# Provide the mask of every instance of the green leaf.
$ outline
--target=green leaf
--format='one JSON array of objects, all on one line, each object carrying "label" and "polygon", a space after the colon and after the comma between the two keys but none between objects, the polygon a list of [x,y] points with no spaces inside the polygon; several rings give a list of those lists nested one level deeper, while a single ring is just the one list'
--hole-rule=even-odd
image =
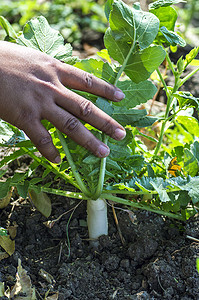
[{"label": "green leaf", "polygon": [[148,80],[139,82],[137,84],[131,81],[127,80],[123,81],[119,81],[117,85],[124,93],[125,94],[125,98],[120,102],[113,104],[115,105],[130,108],[132,108],[138,105],[146,102],[150,99],[152,99],[158,89],[155,86],[152,82]]},{"label": "green leaf", "polygon": [[150,182],[151,184],[158,193],[158,194],[160,198],[161,202],[167,202],[171,201],[169,197],[165,188],[164,188],[162,184],[159,184],[159,182],[155,182],[157,181],[157,177],[156,180],[156,181],[154,180]]},{"label": "green leaf", "polygon": [[184,116],[178,115],[176,119],[179,123],[183,125],[183,126],[186,130],[188,132],[194,136],[199,137],[199,127],[198,120],[196,118],[188,116]]},{"label": "green leaf", "polygon": [[198,108],[199,104],[199,99],[195,97],[189,92],[187,92],[177,91],[174,95],[178,100],[180,108],[182,108],[192,106]]},{"label": "green leaf", "polygon": [[120,171],[121,169],[121,168],[117,162],[113,160],[108,157],[107,157],[106,161],[107,169],[114,169]]},{"label": "green leaf", "polygon": [[33,203],[37,209],[39,211],[46,217],[48,218],[50,216],[51,212],[51,201],[47,194],[46,194],[42,192],[38,193],[34,190],[32,189],[28,191],[31,199]]},{"label": "green leaf", "polygon": [[133,42],[133,41],[135,37],[135,28],[133,12],[124,2],[115,0],[112,5],[112,9],[109,16],[109,23],[115,40],[118,40],[128,42]]},{"label": "green leaf", "polygon": [[198,162],[196,158],[190,150],[186,149],[184,149],[184,169],[189,175],[193,177],[196,176],[199,170],[199,167]]},{"label": "green leaf", "polygon": [[9,145],[7,146],[12,146],[16,144],[16,143],[20,141],[25,140],[25,136],[23,132],[24,131],[22,131],[18,129],[14,126],[0,119],[0,145],[4,146]]},{"label": "green leaf", "polygon": [[15,151],[11,154],[7,156],[4,157],[0,162],[0,168],[4,166],[5,165],[6,165],[13,161],[17,158],[21,156],[25,153],[23,149],[18,149],[20,150]]},{"label": "green leaf", "polygon": [[14,41],[17,37],[17,35],[15,31],[9,22],[2,16],[0,16],[0,25],[5,31],[8,37],[12,38]]},{"label": "green leaf", "polygon": [[28,181],[23,182],[25,183],[17,184],[16,186],[18,193],[21,197],[25,199],[26,198],[28,193],[29,183]]},{"label": "green leaf", "polygon": [[158,0],[154,2],[149,4],[149,8],[150,10],[153,9],[158,9],[160,7],[166,7],[171,5],[176,4],[183,2],[187,2],[186,1],[180,0]]},{"label": "green leaf", "polygon": [[115,80],[117,73],[114,72],[111,66],[107,63],[105,63],[101,60],[99,60],[91,58],[92,59],[84,59],[76,63],[74,66],[98,77],[113,84]]},{"label": "green leaf", "polygon": [[109,16],[112,9],[112,5],[114,1],[115,0],[107,0],[105,4],[105,9],[104,7],[105,13],[107,20],[109,20]]},{"label": "green leaf", "polygon": [[152,14],[148,12],[144,12],[140,9],[131,8],[122,1],[114,1],[113,5],[113,9],[111,11],[109,18],[110,27],[113,33],[113,35],[116,41],[124,41],[127,43],[131,42],[131,43],[135,40],[139,44],[140,50],[146,48],[152,43],[156,36],[158,32],[159,26],[159,20]]},{"label": "green leaf", "polygon": [[111,189],[110,190],[114,188],[115,187],[119,189],[120,190],[127,190],[131,192],[135,192],[135,188],[133,188],[130,186],[129,185],[127,182],[123,183],[124,182],[119,182],[121,183],[117,183],[112,186],[114,187],[110,186],[107,186],[107,189]]},{"label": "green leaf", "polygon": [[93,164],[99,163],[100,160],[101,159],[95,156],[90,154],[90,155],[85,158],[82,162],[86,164],[92,165]]},{"label": "green leaf", "polygon": [[199,195],[199,177],[190,177],[190,175],[187,179],[187,182],[183,182],[181,178],[181,182],[179,181],[177,186],[183,190],[189,191],[188,192],[189,196],[192,198],[192,202],[195,204],[199,202],[198,193]]},{"label": "green leaf", "polygon": [[10,189],[10,179],[9,179],[5,182],[0,182],[0,199],[1,199],[7,196],[8,193]]},{"label": "green leaf", "polygon": [[155,121],[156,122],[158,119],[156,117],[146,116],[143,118],[142,118],[139,120],[133,123],[132,126],[137,127],[148,127],[153,125]]},{"label": "green leaf", "polygon": [[155,69],[157,69],[164,59],[165,57],[165,50],[160,46],[151,46],[139,52],[138,52],[133,55],[131,55],[127,63],[125,70],[124,70],[131,80],[137,83],[144,80],[148,79]]},{"label": "green leaf", "polygon": [[166,7],[160,7],[156,9],[151,9],[150,12],[152,13],[159,19],[160,23],[160,29],[161,27],[165,27],[169,30],[174,31],[175,25],[177,18],[177,14],[176,10],[172,7],[168,7],[168,6]]},{"label": "green leaf", "polygon": [[197,258],[196,261],[196,267],[198,274],[199,272],[199,258]]},{"label": "green leaf", "polygon": [[112,117],[122,125],[124,126],[127,125],[131,125],[135,124],[135,122],[139,120],[145,116],[147,115],[147,113],[145,109],[140,110],[136,109],[128,109],[125,107],[114,107],[114,111],[112,115]]},{"label": "green leaf", "polygon": [[[131,55],[124,70],[124,71],[129,78],[136,83],[143,81],[149,78],[152,73],[161,64],[165,57],[165,50],[160,46],[152,46],[140,51],[135,53]],[[121,64],[123,64],[125,58],[130,50],[130,45],[126,43],[122,42],[115,41],[113,36],[111,30],[107,30],[104,39],[105,45],[108,50],[110,56]]]},{"label": "green leaf", "polygon": [[72,55],[72,48],[70,44],[68,44],[64,45],[64,39],[58,31],[51,28],[48,23],[46,19],[42,16],[30,20],[24,27],[23,32],[17,39],[17,43],[25,46],[39,50],[51,56],[60,60],[62,60]]},{"label": "green leaf", "polygon": [[144,161],[145,161],[144,157],[142,155],[136,154],[137,155],[132,155],[127,159],[125,163],[129,165],[131,169],[138,172],[141,171],[144,165]]},{"label": "green leaf", "polygon": [[[146,190],[150,192],[150,191],[154,190],[153,185],[152,187],[151,181],[155,180],[154,179],[149,177],[144,177],[140,178],[136,177],[134,177],[128,182],[128,186],[137,190],[139,190],[138,188],[138,184],[140,189]],[[163,180],[162,181],[163,183]]]},{"label": "green leaf", "polygon": [[2,227],[0,227],[0,236],[7,236],[8,235],[8,231]]},{"label": "green leaf", "polygon": [[6,170],[0,170],[0,178],[3,177],[3,176],[6,172]]},{"label": "green leaf", "polygon": [[196,47],[192,49],[186,56],[184,61],[185,63],[184,69],[192,62],[197,55],[199,51],[199,47]]},{"label": "green leaf", "polygon": [[120,147],[119,142],[116,144],[115,144],[108,142],[108,145],[110,149],[110,152],[109,157],[114,160],[119,161],[123,160],[124,158],[124,160],[130,155],[130,151],[128,147],[123,145],[121,146]]},{"label": "green leaf", "polygon": [[[124,2],[118,1],[113,2],[113,9],[110,14],[109,20],[110,24],[110,28],[106,32],[104,38],[105,45],[110,56],[121,64],[124,63],[126,56],[132,52],[126,65],[125,72],[133,81],[137,83],[148,78],[152,72],[156,69],[163,60],[165,56],[165,52],[162,47],[159,48],[149,47],[157,35],[159,27],[159,21],[154,15],[134,8],[130,9]],[[142,51],[138,51],[138,44]],[[136,71],[140,69],[140,72]]]},{"label": "green leaf", "polygon": [[191,151],[196,158],[198,162],[199,165],[199,142],[197,141],[195,141],[191,146]]},{"label": "green leaf", "polygon": [[96,101],[96,104],[98,108],[99,108],[107,114],[111,116],[112,116],[112,114],[114,110],[112,106],[106,99],[99,97],[98,97]]},{"label": "green leaf", "polygon": [[185,40],[176,33],[167,29],[167,28],[163,26],[163,27],[160,28],[160,31],[164,36],[169,44],[173,46],[180,45],[181,47],[185,47],[186,45],[186,44]]},{"label": "green leaf", "polygon": [[15,172],[13,178],[12,176],[11,181],[13,185],[17,184],[21,182],[27,177],[27,173],[25,173]]},{"label": "green leaf", "polygon": [[177,69],[180,74],[182,74],[183,70],[184,72],[185,66],[183,56],[182,56],[178,59],[177,64]]}]

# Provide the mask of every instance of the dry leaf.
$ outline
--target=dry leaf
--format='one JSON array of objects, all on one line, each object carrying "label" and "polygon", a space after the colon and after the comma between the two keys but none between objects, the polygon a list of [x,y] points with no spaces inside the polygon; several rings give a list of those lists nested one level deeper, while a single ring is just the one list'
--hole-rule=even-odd
[{"label": "dry leaf", "polygon": [[4,198],[0,199],[0,209],[2,209],[6,207],[10,202],[10,200],[12,195],[13,187]]},{"label": "dry leaf", "polygon": [[4,259],[9,257],[9,255],[5,252],[1,252],[0,250],[0,261]]},{"label": "dry leaf", "polygon": [[11,240],[10,237],[11,236],[0,236],[0,245],[10,256],[14,253],[15,249],[15,241]]},{"label": "dry leaf", "polygon": [[29,190],[29,194],[30,198],[37,209],[39,211],[46,217],[49,217],[51,213],[51,201],[47,194],[43,193],[44,192],[37,193],[33,190]]},{"label": "dry leaf", "polygon": [[54,225],[55,223],[55,221],[49,221],[51,220],[44,222],[42,223],[47,227],[51,229]]},{"label": "dry leaf", "polygon": [[16,236],[17,232],[17,228],[18,226],[16,222],[13,222],[13,225],[8,227],[8,232],[11,238],[14,239]]},{"label": "dry leaf", "polygon": [[55,282],[55,281],[52,275],[47,272],[43,269],[40,269],[39,271],[39,275],[49,283],[52,284],[56,283]]},{"label": "dry leaf", "polygon": [[[21,267],[21,261],[19,258],[18,262],[18,265],[16,277],[16,283],[12,290],[10,294],[10,298],[15,297],[14,299],[17,300],[36,300],[36,297],[35,290],[32,286],[30,278],[27,274],[27,271]],[[21,296],[17,294],[21,293],[25,294],[25,296]]]},{"label": "dry leaf", "polygon": [[3,297],[5,295],[5,291],[4,284],[3,282],[0,282],[0,297]]},{"label": "dry leaf", "polygon": [[58,295],[59,295],[57,291],[56,293],[50,296],[46,297],[45,296],[45,300],[58,300]]}]

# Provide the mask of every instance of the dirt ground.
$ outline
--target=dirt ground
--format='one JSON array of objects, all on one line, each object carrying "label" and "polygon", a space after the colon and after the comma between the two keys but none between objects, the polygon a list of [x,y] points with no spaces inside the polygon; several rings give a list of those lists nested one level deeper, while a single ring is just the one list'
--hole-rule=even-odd
[{"label": "dirt ground", "polygon": [[[199,255],[199,243],[192,240],[188,237],[199,239],[199,215],[185,223],[168,219],[158,215],[143,211],[134,211],[130,219],[129,214],[121,210],[116,210],[120,227],[124,241],[122,242],[115,224],[111,208],[109,210],[109,236],[101,236],[99,248],[94,251],[89,245],[86,224],[86,210],[85,203],[81,203],[79,207],[75,210],[70,222],[68,224],[71,213],[66,214],[50,229],[43,224],[47,219],[33,208],[29,202],[23,200],[20,205],[10,205],[0,213],[1,226],[6,226],[9,219],[11,225],[15,221],[18,226],[15,240],[16,250],[12,256],[0,262],[0,281],[5,282],[7,286],[13,286],[19,258],[21,259],[23,268],[27,271],[30,276],[32,284],[36,287],[37,299],[43,299],[46,292],[51,288],[52,294],[59,292],[59,299],[97,300],[102,299],[126,299],[130,300],[139,299],[167,299],[194,300],[199,299],[199,275],[196,270],[196,259]],[[71,208],[76,206],[77,201],[60,197],[54,202],[51,220],[55,219]],[[43,277],[41,269],[46,272],[48,278]]]}]

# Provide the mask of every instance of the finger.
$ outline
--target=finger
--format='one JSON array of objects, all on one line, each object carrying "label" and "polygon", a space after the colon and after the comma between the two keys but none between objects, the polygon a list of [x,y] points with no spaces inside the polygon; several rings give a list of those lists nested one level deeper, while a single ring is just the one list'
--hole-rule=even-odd
[{"label": "finger", "polygon": [[[70,113],[80,119],[88,123],[98,129],[104,132],[104,133],[117,140],[120,140],[124,138],[126,134],[125,129],[116,121],[96,106],[90,101],[83,97],[63,87],[62,88],[62,94],[57,95],[56,103]],[[52,113],[52,109],[48,112]]]},{"label": "finger", "polygon": [[60,163],[61,159],[58,151],[54,145],[52,141],[52,139],[49,133],[41,123],[42,122],[36,120],[34,123],[27,125],[25,130],[24,130],[26,134],[34,144],[39,151],[45,158],[54,163]]},{"label": "finger", "polygon": [[113,85],[103,80],[98,78],[91,74],[79,69],[72,66],[61,63],[60,68],[60,72],[59,77],[62,84],[69,88],[75,89],[88,92],[108,99],[114,101],[118,101],[122,100],[125,96],[123,92],[119,89]]},{"label": "finger", "polygon": [[82,146],[90,151],[96,156],[101,157],[99,158],[105,157],[109,155],[110,151],[107,145],[106,145],[95,137],[78,119],[71,114],[61,108],[57,106],[55,106],[53,110],[53,114],[49,113],[47,117],[50,122],[57,128],[68,136],[78,144]]}]

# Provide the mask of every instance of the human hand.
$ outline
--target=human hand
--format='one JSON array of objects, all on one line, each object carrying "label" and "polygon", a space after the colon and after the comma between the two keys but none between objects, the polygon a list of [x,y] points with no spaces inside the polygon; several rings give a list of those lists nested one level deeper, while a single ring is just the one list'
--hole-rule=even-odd
[{"label": "human hand", "polygon": [[83,125],[78,119],[85,121],[115,139],[120,140],[125,137],[125,131],[123,127],[109,116],[98,108],[90,101],[70,90],[68,88],[84,91],[106,98],[113,101],[120,101],[124,96],[121,90],[110,84],[88,73],[71,66],[63,63],[45,54],[33,49],[2,41],[0,41],[0,118],[23,130],[40,152],[44,156],[52,162],[56,163],[60,162],[59,152],[53,144],[50,134],[40,121],[45,119],[49,121],[57,128],[79,144],[89,150],[95,155],[99,157],[107,157],[110,151],[107,145],[99,140],[87,129]]}]

